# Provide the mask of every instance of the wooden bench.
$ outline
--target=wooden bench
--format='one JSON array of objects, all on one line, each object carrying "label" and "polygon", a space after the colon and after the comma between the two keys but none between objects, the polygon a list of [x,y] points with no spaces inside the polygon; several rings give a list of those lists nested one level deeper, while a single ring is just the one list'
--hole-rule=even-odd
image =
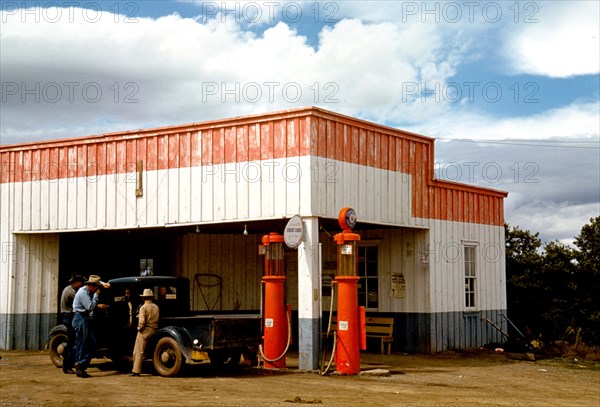
[{"label": "wooden bench", "polygon": [[[391,346],[393,342],[393,331],[394,319],[385,317],[366,317],[366,334],[367,338],[374,338],[380,340],[381,347],[380,349],[382,355],[385,350],[385,346],[387,343],[387,354],[391,354]],[[333,315],[330,327],[330,334],[337,330],[337,317]],[[326,337],[326,331],[322,334]],[[324,322],[327,323],[328,319]]]}]

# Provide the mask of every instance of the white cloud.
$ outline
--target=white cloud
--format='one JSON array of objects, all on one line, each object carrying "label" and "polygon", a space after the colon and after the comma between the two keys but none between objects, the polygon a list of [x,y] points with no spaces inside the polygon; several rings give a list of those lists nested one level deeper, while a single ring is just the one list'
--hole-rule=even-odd
[{"label": "white cloud", "polygon": [[485,57],[496,58],[494,47],[499,47],[504,61],[502,68],[512,74],[527,74],[561,78],[583,75],[597,74],[600,70],[600,3],[596,1],[558,1],[549,0],[532,2],[448,2],[434,1],[354,2],[340,3],[340,15],[360,15],[363,20],[377,22],[392,21],[399,25],[435,25],[437,29],[451,35],[466,33],[468,37],[476,39],[474,47],[492,47],[492,52]]},{"label": "white cloud", "polygon": [[580,233],[581,227],[588,223],[590,218],[596,217],[600,212],[600,203],[576,204],[567,201],[559,203],[543,201],[538,201],[530,202],[525,205],[511,205],[508,200],[505,210],[506,221],[513,227],[518,226],[522,229],[530,230],[533,232],[540,232],[540,239],[546,243],[553,240],[558,240],[565,244],[572,245],[576,236]]},{"label": "white cloud", "polygon": [[[597,74],[600,70],[600,3],[596,1],[570,1],[566,2],[552,1],[530,3],[539,8],[539,12],[535,12],[533,18],[536,22],[516,24],[512,27],[506,27],[506,39],[505,56],[510,61],[513,72],[562,78],[580,75]],[[533,13],[535,9],[528,12]]]},{"label": "white cloud", "polygon": [[[458,141],[437,141],[436,146],[436,175],[441,178],[508,191],[509,195],[505,202],[505,219],[510,225],[540,233],[543,241],[559,240],[570,245],[583,225],[600,213],[600,127],[598,103],[575,103],[563,108],[550,110],[530,117],[499,119],[482,115],[456,113],[453,117],[438,118],[437,122],[424,124],[418,131],[434,136],[452,139],[507,140],[507,143],[494,143]],[[518,142],[510,139],[526,139],[524,143]]]},{"label": "white cloud", "polygon": [[505,202],[505,219],[510,225],[540,233],[543,241],[557,240],[570,244],[583,225],[600,213],[600,138],[596,136],[587,140],[596,144],[584,144],[588,148],[580,149],[567,148],[559,141],[573,141],[569,138],[557,139],[558,143],[532,143],[528,146],[505,144],[486,144],[452,141],[436,143],[436,175],[440,178],[502,190],[510,192]]},{"label": "white cloud", "polygon": [[[396,116],[411,117],[416,120],[446,111],[445,104],[403,101],[403,86],[428,81],[444,83],[452,75],[463,51],[459,42],[442,35],[435,25],[398,25],[383,22],[368,24],[356,19],[344,19],[320,32],[318,49],[308,46],[307,39],[282,21],[268,28],[260,35],[247,30],[233,19],[205,21],[173,15],[157,18],[137,18],[135,23],[124,23],[123,18],[104,11],[98,21],[89,21],[84,10],[73,8],[70,16],[54,21],[23,21],[18,13],[2,14],[3,28],[0,37],[2,45],[1,73],[3,85],[3,112],[1,134],[4,143],[55,137],[69,137],[83,134],[189,122],[310,105],[318,105],[349,114],[358,114],[383,122]],[[61,12],[50,8],[45,13],[53,15]]]},{"label": "white cloud", "polygon": [[[403,123],[403,128],[436,137],[487,139],[574,140],[598,141],[600,105],[597,101],[564,101],[565,105],[530,116],[500,118],[474,111],[475,104],[448,103],[430,95],[424,101],[419,94],[437,84],[446,86],[462,65],[477,59],[479,67],[491,56],[498,62],[497,52],[503,49],[513,72],[562,77],[598,72],[597,19],[597,6],[584,12],[579,8],[545,2],[518,3],[540,5],[539,24],[514,23],[510,7],[517,3],[500,3],[503,9],[502,20],[492,24],[477,7],[471,23],[465,3],[443,2],[379,2],[373,6],[366,2],[319,3],[321,23],[331,11],[338,22],[326,24],[312,43],[283,18],[274,21],[265,13],[257,23],[219,16],[207,20],[170,15],[155,19],[138,17],[135,22],[126,23],[124,18],[103,10],[102,18],[93,22],[83,9],[63,10],[61,20],[23,18],[17,10],[2,14],[0,74],[3,98],[0,120],[0,143],[4,144],[192,122],[311,105],[315,105],[388,125]],[[458,179],[511,192],[506,204],[506,220],[512,224],[543,233],[544,240],[572,238],[598,207],[599,164],[597,150],[558,149],[455,142],[437,145],[437,161],[442,161],[447,150],[449,159],[456,162],[480,162],[479,172],[485,163],[496,162],[503,171],[503,178],[497,181]],[[453,24],[443,10],[449,3],[462,5],[462,19]],[[595,49],[583,40],[585,33],[595,29]],[[524,182],[532,167],[528,163],[536,164],[535,183]],[[441,19],[425,12],[438,6]],[[47,16],[57,15],[59,9],[51,8],[45,10]],[[324,4],[336,4],[340,9],[324,9]],[[265,32],[251,31],[260,25]]]},{"label": "white cloud", "polygon": [[501,139],[522,139],[535,140],[555,138],[585,138],[600,135],[600,102],[576,102],[563,107],[547,110],[531,116],[517,117],[512,117],[500,119],[491,116],[463,111],[452,111],[451,115],[435,118],[423,125],[419,130],[433,136],[446,138]]}]

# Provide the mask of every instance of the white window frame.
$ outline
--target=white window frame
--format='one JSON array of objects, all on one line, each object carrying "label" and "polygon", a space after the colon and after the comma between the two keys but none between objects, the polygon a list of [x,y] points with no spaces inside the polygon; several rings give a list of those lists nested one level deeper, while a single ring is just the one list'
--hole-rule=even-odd
[{"label": "white window frame", "polygon": [[[463,262],[464,274],[463,272],[464,282],[464,305],[466,310],[473,310],[477,309],[477,303],[478,299],[477,290],[477,244],[463,244]],[[470,254],[466,253],[471,250]]]},{"label": "white window frame", "polygon": [[[366,276],[366,273],[362,270],[357,270],[357,274],[361,279],[359,282],[360,285],[362,279],[366,279],[367,287],[364,294],[365,296],[362,300],[364,300],[366,309],[368,311],[378,311],[380,302],[379,271],[379,246],[378,241],[363,241],[358,244],[359,254],[361,249],[365,250],[365,255],[368,247],[375,247],[377,250],[377,258],[375,259],[377,266],[377,276]],[[377,288],[377,307],[368,307],[368,301],[367,301],[369,282],[371,282],[375,279]],[[359,297],[359,306],[362,302]]]}]

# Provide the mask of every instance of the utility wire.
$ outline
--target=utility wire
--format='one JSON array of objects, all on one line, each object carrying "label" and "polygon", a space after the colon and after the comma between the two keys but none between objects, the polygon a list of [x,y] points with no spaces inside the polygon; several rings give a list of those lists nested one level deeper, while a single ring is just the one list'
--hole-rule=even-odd
[{"label": "utility wire", "polygon": [[[513,140],[496,140],[474,139],[441,138],[437,138],[437,140],[450,141],[466,142],[490,144],[509,145],[540,147],[561,148],[587,149],[596,150],[600,150],[600,142],[576,141],[543,140],[535,141],[537,140],[521,140],[517,139]],[[590,144],[590,146],[562,145],[541,144],[544,143],[561,143],[584,144]]]}]

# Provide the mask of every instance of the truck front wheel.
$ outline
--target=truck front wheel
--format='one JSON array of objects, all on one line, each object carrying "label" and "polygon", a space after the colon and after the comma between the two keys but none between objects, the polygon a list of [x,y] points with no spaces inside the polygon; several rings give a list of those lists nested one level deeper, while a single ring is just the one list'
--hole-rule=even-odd
[{"label": "truck front wheel", "polygon": [[170,337],[163,337],[158,342],[155,348],[153,356],[153,362],[155,369],[158,373],[160,375],[164,377],[173,377],[178,374],[185,360],[180,347],[177,341]]},{"label": "truck front wheel", "polygon": [[49,352],[50,358],[52,362],[56,367],[61,368],[63,365],[63,356],[66,350],[68,339],[68,335],[64,332],[58,332],[51,337],[49,344]]}]

